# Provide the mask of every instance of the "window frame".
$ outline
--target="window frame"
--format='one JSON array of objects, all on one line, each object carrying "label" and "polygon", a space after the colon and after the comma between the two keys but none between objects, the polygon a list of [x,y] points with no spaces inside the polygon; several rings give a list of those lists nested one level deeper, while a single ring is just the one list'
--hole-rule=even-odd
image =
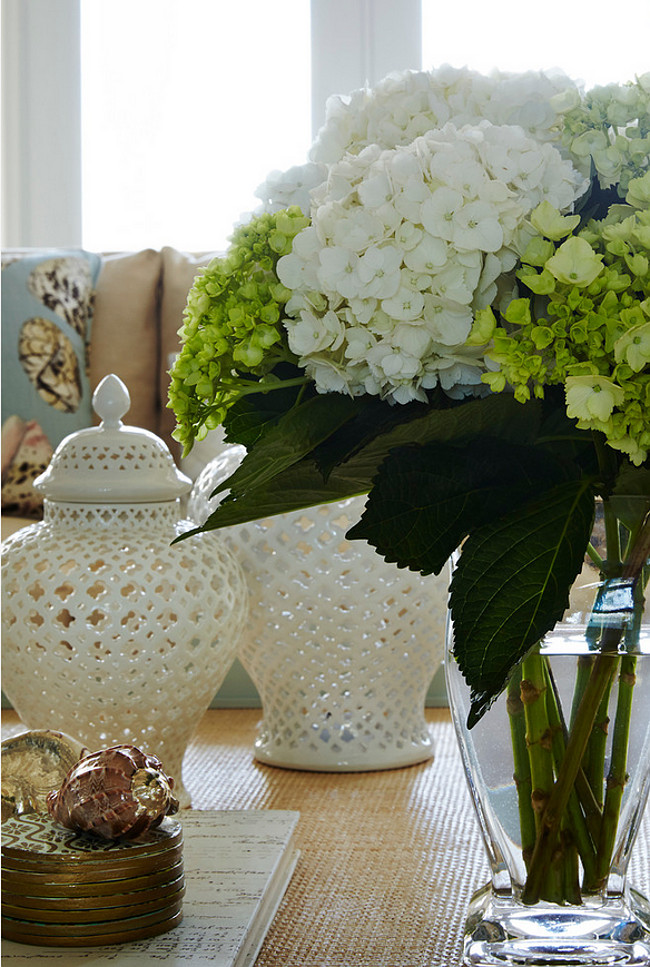
[{"label": "window frame", "polygon": [[2,240],[5,247],[74,246],[81,243],[81,162],[80,33],[79,0],[2,0]]},{"label": "window frame", "polygon": [[[79,247],[82,243],[81,188],[81,129],[80,0],[2,0],[2,247]],[[312,130],[315,134],[324,121],[327,97],[374,83],[393,70],[420,69],[422,54],[422,0],[318,0],[310,0],[312,65]]]}]

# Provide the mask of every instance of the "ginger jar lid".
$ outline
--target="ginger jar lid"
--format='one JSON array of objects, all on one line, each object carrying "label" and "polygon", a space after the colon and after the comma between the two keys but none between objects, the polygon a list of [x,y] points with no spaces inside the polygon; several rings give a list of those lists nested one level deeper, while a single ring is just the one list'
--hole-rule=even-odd
[{"label": "ginger jar lid", "polygon": [[122,418],[130,407],[130,397],[126,386],[119,377],[110,373],[99,383],[93,395],[92,405],[100,420],[100,424],[71,434],[62,440],[56,449],[47,470],[35,479],[34,488],[50,500],[86,503],[137,503],[173,500],[188,492],[192,485],[191,479],[179,471],[167,446],[158,436],[142,428],[123,424]]}]

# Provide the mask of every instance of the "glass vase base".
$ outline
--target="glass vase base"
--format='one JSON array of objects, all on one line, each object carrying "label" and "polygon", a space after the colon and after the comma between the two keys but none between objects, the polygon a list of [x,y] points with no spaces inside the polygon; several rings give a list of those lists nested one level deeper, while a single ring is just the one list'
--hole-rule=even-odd
[{"label": "glass vase base", "polygon": [[644,896],[631,888],[623,896],[589,899],[580,905],[559,905],[542,902],[528,907],[511,896],[496,895],[489,884],[473,894],[465,926],[464,955],[462,963],[467,967],[555,967],[575,965],[596,965],[600,967],[647,967],[650,963],[650,904]]}]

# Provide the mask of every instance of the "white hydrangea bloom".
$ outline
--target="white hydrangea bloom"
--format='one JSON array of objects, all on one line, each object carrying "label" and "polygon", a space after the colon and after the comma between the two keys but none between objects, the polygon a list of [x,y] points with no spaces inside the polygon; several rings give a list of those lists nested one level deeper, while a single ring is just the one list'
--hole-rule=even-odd
[{"label": "white hydrangea bloom", "polygon": [[[464,68],[443,67],[434,70],[397,72],[386,77],[373,88],[356,90],[349,96],[333,96],[326,104],[326,120],[310,151],[310,162],[282,172],[273,171],[255,193],[262,201],[261,211],[274,212],[296,204],[308,215],[313,191],[328,179],[328,166],[342,161],[346,155],[358,155],[364,151],[377,152],[409,144],[418,137],[451,121],[459,128],[485,119],[496,125],[517,125],[540,142],[560,143],[560,114],[579,102],[579,92],[575,83],[564,74],[539,72],[513,73],[495,71],[487,76]],[[349,170],[343,164],[334,183],[330,178],[329,198],[342,200],[349,189]],[[387,187],[385,182],[365,186],[377,206],[376,195]],[[460,180],[471,185],[460,164],[454,184]],[[392,201],[389,190],[384,192],[386,201]]]},{"label": "white hydrangea bloom", "polygon": [[327,166],[321,163],[309,162],[300,166],[295,166],[284,172],[278,170],[270,173],[265,181],[255,190],[255,197],[260,198],[263,203],[259,210],[271,213],[296,205],[307,215],[310,209],[310,194],[311,190],[321,184],[327,176]]},{"label": "white hydrangea bloom", "polygon": [[327,182],[311,192],[311,226],[296,236],[292,253],[278,260],[278,277],[294,293],[286,307],[289,344],[321,392],[373,393],[396,402],[426,399],[425,390],[440,385],[455,397],[482,392],[480,376],[488,366],[480,351],[465,346],[476,310],[499,295],[502,276],[514,267],[526,217],[542,199],[565,211],[584,189],[583,180],[551,144],[538,142],[514,125],[493,125],[485,120],[458,128],[452,123],[425,133],[406,145],[383,150],[374,144],[330,166]]},{"label": "white hydrangea bloom", "polygon": [[336,314],[331,309],[323,315],[318,317],[312,312],[306,310],[301,313],[299,318],[292,326],[290,334],[290,340],[292,351],[299,355],[306,355],[328,349],[335,352],[341,345],[344,337],[344,326]]},{"label": "white hydrangea bloom", "polygon": [[578,89],[573,81],[564,74],[539,72],[513,73],[495,71],[487,76],[464,68],[443,67],[429,71],[409,71],[391,74],[373,88],[358,90],[347,97],[332,96],[327,102],[325,124],[318,134],[310,153],[311,161],[333,164],[347,153],[357,154],[368,145],[376,144],[385,149],[408,144],[427,131],[440,128],[450,121],[459,127],[485,119],[497,125],[517,125],[540,142],[558,142],[560,134],[556,123],[560,112],[578,99]]}]

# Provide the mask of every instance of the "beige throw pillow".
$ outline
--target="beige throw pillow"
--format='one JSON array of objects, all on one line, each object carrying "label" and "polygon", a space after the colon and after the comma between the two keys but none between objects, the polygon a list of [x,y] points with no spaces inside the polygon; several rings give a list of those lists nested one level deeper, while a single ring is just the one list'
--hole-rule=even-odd
[{"label": "beige throw pillow", "polygon": [[159,414],[161,405],[159,383],[160,357],[160,344],[158,320],[162,262],[160,253],[150,249],[131,254],[118,254],[105,257],[96,288],[93,328],[90,359],[90,380],[92,391],[106,374],[115,373],[126,383],[131,399],[131,406],[123,421],[129,424],[144,427],[154,432],[159,432]]}]

